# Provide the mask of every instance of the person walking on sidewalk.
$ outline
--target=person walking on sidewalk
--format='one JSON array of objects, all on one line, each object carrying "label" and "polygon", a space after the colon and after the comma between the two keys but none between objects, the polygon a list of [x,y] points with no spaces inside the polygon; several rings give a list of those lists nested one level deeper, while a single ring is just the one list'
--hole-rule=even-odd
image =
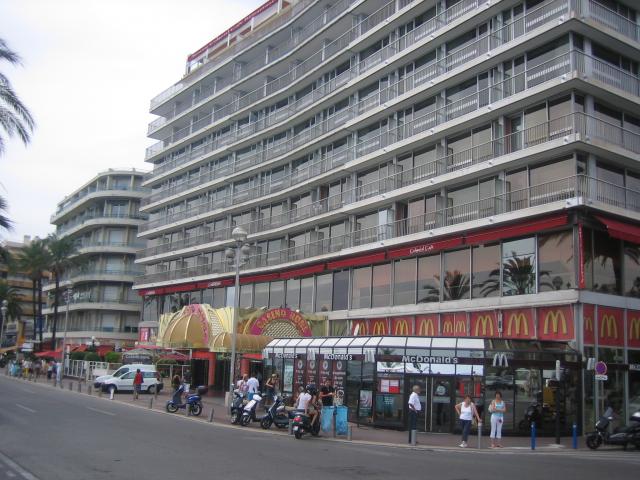
[{"label": "person walking on sidewalk", "polygon": [[462,442],[459,446],[465,449],[468,445],[467,441],[468,439],[469,433],[473,418],[475,417],[479,425],[481,421],[475,406],[471,399],[470,395],[466,395],[461,403],[456,405],[455,408],[459,416],[462,430]]},{"label": "person walking on sidewalk", "polygon": [[501,391],[496,391],[494,399],[489,406],[489,411],[491,414],[491,431],[490,435],[491,441],[491,448],[502,447],[501,443],[501,434],[504,414],[506,411],[506,406],[502,398]]},{"label": "person walking on sidewalk", "polygon": [[417,424],[417,418],[418,412],[420,412],[422,408],[421,403],[419,398],[420,388],[419,384],[412,387],[412,392],[410,396],[408,401],[409,413],[409,442],[411,445],[411,439],[412,431],[416,430]]},{"label": "person walking on sidewalk", "polygon": [[143,381],[143,374],[142,374],[140,369],[137,369],[135,374],[133,383],[134,389],[134,400],[137,400],[141,391],[141,389]]}]

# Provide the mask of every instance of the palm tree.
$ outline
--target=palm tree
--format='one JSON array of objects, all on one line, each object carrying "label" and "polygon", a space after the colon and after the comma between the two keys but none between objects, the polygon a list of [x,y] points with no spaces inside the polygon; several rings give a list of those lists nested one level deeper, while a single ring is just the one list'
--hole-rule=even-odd
[{"label": "palm tree", "polygon": [[11,319],[15,320],[20,319],[22,312],[20,301],[20,297],[16,289],[8,284],[6,281],[0,281],[0,302],[7,300],[7,311],[6,318],[0,317],[0,340],[2,340],[2,332],[6,327],[5,322]]},{"label": "palm tree", "polygon": [[[8,137],[18,136],[25,145],[29,143],[35,123],[33,117],[14,91],[8,78],[0,72],[0,125]],[[13,65],[19,65],[21,62],[19,55],[10,49],[4,39],[0,38],[0,61],[5,61]],[[0,154],[4,153],[5,140],[4,136],[0,134]]]},{"label": "palm tree", "polygon": [[452,272],[449,271],[445,272],[443,291],[445,300],[455,300],[469,298],[470,286],[469,275],[456,270]]},{"label": "palm tree", "polygon": [[56,335],[60,292],[60,281],[63,274],[72,266],[78,262],[73,258],[77,253],[77,246],[73,239],[69,237],[59,237],[55,234],[50,234],[46,240],[46,244],[49,254],[49,260],[48,269],[54,276],[55,281],[54,302],[53,306],[54,310],[52,330],[51,345],[55,348]]},{"label": "palm tree", "polygon": [[[49,264],[49,253],[46,247],[45,241],[38,238],[36,238],[23,248],[17,256],[17,266],[18,270],[28,275],[32,282],[32,301],[34,317],[34,341],[36,336],[36,329],[38,324],[37,319],[42,318],[42,280],[45,272]],[[39,322],[40,325],[39,332],[40,343],[42,344],[42,322]]]}]

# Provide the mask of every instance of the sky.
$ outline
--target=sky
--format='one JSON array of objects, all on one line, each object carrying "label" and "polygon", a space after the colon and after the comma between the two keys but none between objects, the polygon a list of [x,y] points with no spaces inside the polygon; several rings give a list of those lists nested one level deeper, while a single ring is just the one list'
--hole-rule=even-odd
[{"label": "sky", "polygon": [[8,140],[4,155],[0,157],[0,193],[9,203],[8,216],[14,223],[13,231],[0,233],[2,240],[22,240],[24,235],[44,237],[55,229],[49,222],[58,202],[101,172],[113,168],[134,168],[147,171],[151,166],[144,162],[145,148],[156,141],[146,138],[147,124],[156,117],[148,113],[150,100],[183,77],[187,55],[195,51],[262,4],[265,0],[0,0],[0,35],[22,58],[22,66],[15,68],[5,63],[0,64],[1,71],[8,76],[15,90],[34,116],[37,124],[31,143],[26,147],[16,138]]}]

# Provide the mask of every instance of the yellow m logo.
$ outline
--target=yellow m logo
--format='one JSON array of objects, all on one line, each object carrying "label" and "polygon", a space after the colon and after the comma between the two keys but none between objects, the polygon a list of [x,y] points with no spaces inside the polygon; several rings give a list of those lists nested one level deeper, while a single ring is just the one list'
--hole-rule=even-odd
[{"label": "yellow m logo", "polygon": [[632,317],[630,321],[629,336],[629,340],[640,340],[640,318],[636,317]]},{"label": "yellow m logo", "polygon": [[397,322],[396,320],[394,335],[399,336],[408,336],[409,334],[409,329],[408,324],[406,320],[398,320]]},{"label": "yellow m logo", "polygon": [[442,327],[443,331],[443,335],[449,335],[453,336],[454,332],[454,322],[452,318],[449,318],[444,321],[444,323]]},{"label": "yellow m logo", "polygon": [[551,324],[553,334],[557,334],[559,332],[558,327],[560,323],[561,328],[561,332],[563,335],[567,335],[567,325],[565,317],[562,311],[557,310],[555,311],[550,311],[546,314],[544,322],[543,332],[545,335],[549,334],[549,324]]},{"label": "yellow m logo", "polygon": [[[600,337],[605,338],[618,339],[617,325],[615,319],[614,315],[602,315],[602,322],[600,328]],[[607,334],[605,337],[605,327]]]},{"label": "yellow m logo", "polygon": [[418,328],[418,336],[431,336],[429,337],[435,336],[435,331],[433,318],[421,318]]},{"label": "yellow m logo", "polygon": [[480,328],[481,325],[482,329],[482,336],[487,336],[487,329],[489,332],[489,336],[494,337],[494,331],[493,322],[491,316],[487,315],[482,315],[477,317],[474,334],[475,337],[479,336]]},{"label": "yellow m logo", "polygon": [[[511,336],[513,331],[515,330],[515,335],[519,336],[522,326],[522,335],[529,336],[528,325],[525,315],[523,313],[515,314],[515,313],[510,315],[507,328],[507,336]],[[515,323],[515,329],[513,328]]]},{"label": "yellow m logo", "polygon": [[372,335],[386,335],[386,328],[385,321],[377,320],[379,321],[375,321],[375,322],[372,329]]},{"label": "yellow m logo", "polygon": [[455,324],[455,333],[456,335],[460,334],[465,336],[467,332],[467,328],[466,321],[462,319],[456,319]]},{"label": "yellow m logo", "polygon": [[585,327],[585,331],[592,332],[594,331],[593,323],[593,319],[592,316],[586,316],[584,317]]}]

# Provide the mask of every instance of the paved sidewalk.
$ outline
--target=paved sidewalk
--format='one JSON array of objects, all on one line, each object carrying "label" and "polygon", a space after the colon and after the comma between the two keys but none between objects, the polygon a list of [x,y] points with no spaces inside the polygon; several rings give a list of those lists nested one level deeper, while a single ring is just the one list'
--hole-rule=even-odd
[{"label": "paved sidewalk", "polygon": [[[352,441],[387,445],[397,447],[408,447],[408,432],[361,426],[350,424],[352,428]],[[224,398],[206,395],[202,399],[204,408],[203,413],[198,417],[190,417],[194,420],[208,422],[213,408],[213,422],[223,424],[233,428],[246,428],[262,430],[258,423],[253,423],[247,427],[234,427],[230,425],[228,410],[224,405]],[[172,394],[168,391],[163,391],[157,395],[141,394],[138,400],[134,400],[132,393],[123,393],[115,394],[113,401],[121,402],[145,408],[152,406],[152,410],[166,412],[165,406]],[[418,433],[416,448],[426,449],[433,448],[449,448],[463,450],[458,446],[460,442],[460,435],[445,434]],[[571,447],[572,439],[568,437],[562,437],[560,446],[554,444],[556,439],[550,437],[538,437],[535,448],[542,450],[573,451]],[[502,438],[503,450],[530,450],[530,437],[509,437]],[[82,382],[81,393],[78,392],[78,382],[74,379],[63,379],[64,390],[69,390],[69,383],[73,385],[72,392],[79,394],[86,395],[88,391],[86,383]],[[477,436],[473,433],[469,438],[469,449],[477,448]],[[481,448],[488,449],[490,444],[489,439],[485,433],[481,440]],[[96,397],[100,396],[108,401],[109,393],[101,393],[92,388],[92,396]],[[273,425],[270,432],[274,434],[288,435],[287,430],[278,429]],[[53,382],[41,377],[37,383],[53,388]],[[578,449],[585,449],[583,438],[578,438]],[[180,410],[173,415],[186,415],[185,410]],[[323,434],[324,438],[332,439],[332,433]],[[22,378],[15,381],[28,382]],[[347,437],[336,437],[343,440]],[[262,408],[259,413],[262,414]]]}]

